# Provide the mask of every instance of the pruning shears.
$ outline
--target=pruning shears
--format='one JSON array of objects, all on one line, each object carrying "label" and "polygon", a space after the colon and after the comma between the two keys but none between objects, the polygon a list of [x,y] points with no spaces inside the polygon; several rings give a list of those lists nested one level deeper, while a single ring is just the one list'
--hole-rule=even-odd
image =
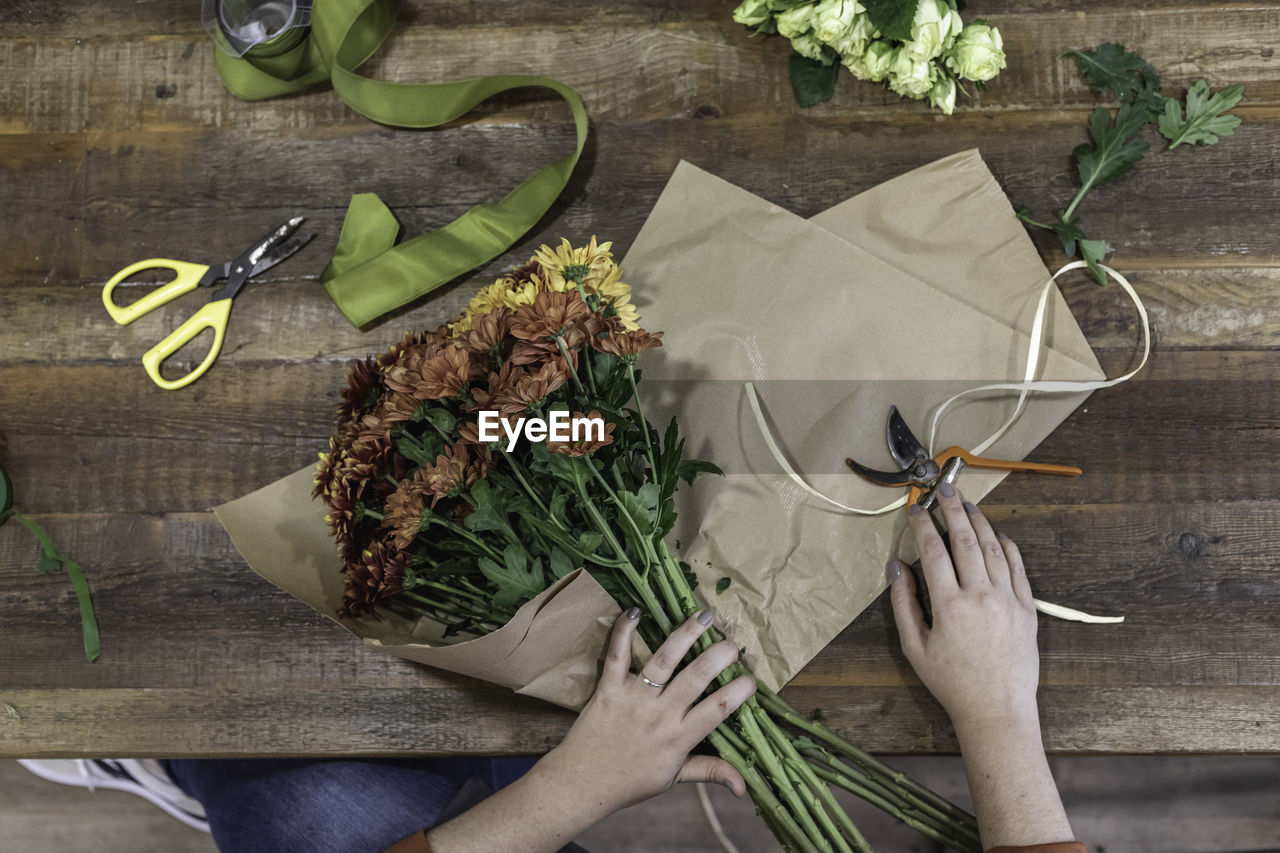
[{"label": "pruning shears", "polygon": [[[182,388],[203,375],[213,364],[221,349],[233,299],[239,294],[249,279],[278,264],[305,246],[315,235],[289,237],[305,218],[298,216],[273,229],[232,260],[220,264],[208,265],[163,258],[141,260],[122,269],[107,282],[102,292],[103,305],[116,323],[126,325],[158,307],[200,287],[210,287],[225,279],[226,284],[211,294],[210,301],[142,356],[142,363],[151,379],[160,387],[167,390]],[[202,362],[178,380],[165,380],[160,373],[161,363],[208,328],[214,331],[214,342]],[[176,273],[176,277],[127,306],[116,305],[112,296],[116,287],[131,276],[148,269],[167,269]]]},{"label": "pruning shears", "polygon": [[944,483],[954,483],[965,466],[986,469],[1010,471],[1023,471],[1064,476],[1079,476],[1084,472],[1076,466],[992,459],[975,455],[958,446],[951,446],[932,457],[911,431],[895,406],[891,406],[886,428],[887,441],[891,455],[902,468],[896,471],[886,472],[869,468],[848,457],[845,462],[853,471],[871,482],[888,487],[909,487],[907,507],[918,504],[927,510],[932,508],[936,502],[937,488]]}]

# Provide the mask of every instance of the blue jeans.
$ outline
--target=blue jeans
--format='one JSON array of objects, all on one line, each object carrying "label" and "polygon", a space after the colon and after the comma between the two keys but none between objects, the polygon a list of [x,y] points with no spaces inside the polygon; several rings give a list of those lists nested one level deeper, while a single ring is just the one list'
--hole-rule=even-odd
[{"label": "blue jeans", "polygon": [[204,805],[214,840],[223,853],[377,853],[411,834],[457,814],[523,775],[535,763],[533,758],[444,758],[405,760],[304,760],[260,759],[170,760],[162,762],[177,785]]}]

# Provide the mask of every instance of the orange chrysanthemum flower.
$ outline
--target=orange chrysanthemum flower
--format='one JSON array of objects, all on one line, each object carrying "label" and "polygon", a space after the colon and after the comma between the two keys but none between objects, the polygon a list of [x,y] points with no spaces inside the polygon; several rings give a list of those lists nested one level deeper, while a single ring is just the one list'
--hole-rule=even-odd
[{"label": "orange chrysanthemum flower", "polygon": [[619,357],[633,359],[641,353],[649,349],[662,346],[662,332],[650,333],[642,329],[638,329],[634,331],[614,333],[610,335],[592,338],[591,343],[597,350]]},{"label": "orange chrysanthemum flower", "polygon": [[376,602],[401,592],[409,563],[408,555],[387,546],[382,542],[375,541],[360,555],[360,559],[349,564],[346,569],[346,587],[339,615],[346,617],[373,613]]},{"label": "orange chrysanthemum flower", "polygon": [[491,382],[490,391],[489,408],[496,408],[501,415],[514,415],[524,412],[531,406],[538,403],[564,385],[570,378],[563,359],[545,362],[537,371],[521,371],[510,381],[502,385],[495,392]]},{"label": "orange chrysanthemum flower", "polygon": [[459,339],[472,356],[483,356],[496,352],[505,341],[511,325],[512,311],[504,307],[473,317],[473,329],[460,334]]},{"label": "orange chrysanthemum flower", "polygon": [[417,400],[434,400],[457,396],[464,392],[471,378],[472,368],[470,355],[464,345],[450,344],[440,348],[437,353],[411,352],[399,363],[387,371],[386,385],[394,390],[409,394]]},{"label": "orange chrysanthemum flower", "polygon": [[590,315],[591,311],[576,292],[539,292],[531,305],[522,305],[517,308],[512,320],[511,333],[514,337],[524,340],[537,341],[565,334]]}]

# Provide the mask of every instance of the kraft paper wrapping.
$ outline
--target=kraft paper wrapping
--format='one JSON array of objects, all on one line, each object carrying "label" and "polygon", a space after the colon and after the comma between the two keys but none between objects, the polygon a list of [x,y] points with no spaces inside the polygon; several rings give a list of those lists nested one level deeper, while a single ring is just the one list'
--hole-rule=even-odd
[{"label": "kraft paper wrapping", "polygon": [[[754,380],[776,434],[794,464],[818,489],[843,502],[873,508],[892,502],[900,492],[867,485],[843,468],[845,455],[890,469],[883,424],[890,404],[896,403],[923,442],[929,411],[947,396],[980,383],[1022,377],[1035,298],[1049,275],[976,150],[939,160],[853,198],[807,221],[683,162],[678,167],[623,263],[646,329],[665,331],[664,346],[641,359],[646,411],[659,428],[677,414],[691,455],[718,463],[728,476],[706,477],[676,493],[680,519],[671,539],[698,575],[703,596],[765,684],[779,689],[883,590],[883,563],[893,554],[910,559],[902,511],[867,519],[841,514],[805,495],[776,466],[744,401],[742,381]],[[335,620],[342,593],[341,566],[318,503],[311,500],[311,467],[216,509],[217,516],[254,571],[380,650],[428,665],[476,677],[577,710],[593,692],[607,635],[620,609],[586,571],[574,572],[522,607],[508,625],[485,637],[447,644],[432,620],[394,617]],[[1061,297],[1055,291],[1040,378],[1097,379],[1103,374]],[[1022,459],[1085,398],[1086,394],[1033,397],[1017,423],[986,455]],[[944,423],[939,444],[975,444],[993,431],[1012,409],[1011,394],[959,404]],[[974,501],[991,490],[1002,475],[966,470],[958,485]],[[722,576],[734,582],[721,596],[710,592]],[[649,652],[638,643],[634,655],[642,662]]]},{"label": "kraft paper wrapping", "polygon": [[[364,640],[367,646],[440,669],[480,678],[573,710],[581,709],[594,690],[599,672],[597,663],[619,609],[606,591],[582,569],[565,576],[521,608],[506,625],[491,634],[462,642],[443,639],[443,626],[426,618],[414,620],[388,613],[380,617],[336,618],[343,591],[342,564],[327,530],[324,505],[310,498],[315,467],[308,466],[255,492],[215,508],[215,514],[250,567],[259,575]],[[647,650],[638,642],[633,654],[640,660],[647,659]]]},{"label": "kraft paper wrapping", "polygon": [[[885,442],[885,418],[894,403],[923,442],[932,410],[950,395],[979,384],[1023,378],[1035,302],[1049,274],[976,150],[930,164],[844,202],[808,221],[686,163],[680,164],[622,264],[646,329],[666,331],[663,348],[645,355],[642,388],[648,415],[660,425],[676,414],[692,456],[713,461],[727,472],[677,492],[679,520],[672,538],[699,578],[704,599],[745,655],[744,660],[769,687],[779,689],[884,590],[884,564],[891,555],[914,559],[902,510],[875,517],[849,516],[803,493],[773,460],[744,398],[743,380],[754,381],[777,438],[794,466],[817,489],[844,504],[874,509],[902,495],[856,478],[842,463],[847,456],[881,469],[895,469]],[[1055,291],[1039,378],[1073,380],[1102,379],[1103,374],[1061,296]],[[1034,396],[1012,429],[984,455],[1020,460],[1066,418],[1088,394]],[[943,422],[937,447],[976,444],[994,432],[1013,410],[1015,394],[958,403]],[[994,487],[1004,474],[967,470],[957,484],[975,502]],[[710,592],[724,576],[733,582],[722,595]]]}]

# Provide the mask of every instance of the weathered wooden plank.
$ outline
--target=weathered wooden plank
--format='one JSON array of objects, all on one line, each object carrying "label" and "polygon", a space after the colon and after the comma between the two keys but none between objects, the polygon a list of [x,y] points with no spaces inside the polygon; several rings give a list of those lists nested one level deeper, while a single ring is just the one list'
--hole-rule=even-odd
[{"label": "weathered wooden plank", "polygon": [[[422,26],[479,29],[508,26],[559,25],[569,21],[596,26],[617,26],[644,23],[685,22],[722,22],[730,18],[734,4],[718,0],[639,0],[625,4],[603,5],[592,0],[517,0],[500,3],[459,3],[454,0],[408,0],[400,4],[397,27]],[[203,35],[198,8],[181,0],[112,0],[108,1],[72,0],[54,5],[28,0],[12,0],[0,9],[0,33],[9,38],[40,38],[168,34]],[[991,18],[1018,13],[1031,14],[1047,12],[1039,0],[985,0],[970,6],[965,18],[980,16]],[[1231,0],[1150,0],[1143,9],[1172,8],[1241,12],[1258,9],[1258,4]],[[1080,0],[1071,7],[1083,15],[1134,10],[1121,0]]]},{"label": "weathered wooden plank", "polygon": [[[271,362],[291,365],[288,370],[310,370],[312,365],[341,362],[385,349],[410,328],[432,328],[456,315],[482,279],[476,276],[434,294],[415,307],[363,333],[348,324],[317,282],[298,280],[253,284],[238,298],[220,365]],[[0,365],[130,364],[201,304],[199,295],[175,302],[125,327],[116,325],[102,308],[96,286],[10,285],[0,286],[0,316],[5,317],[6,333],[0,340]],[[1117,262],[1141,295],[1149,311],[1158,351],[1178,347],[1258,348],[1272,345],[1280,334],[1280,269],[1241,267],[1133,270]],[[1099,349],[1116,350],[1116,369],[1123,367],[1125,353],[1137,345],[1136,317],[1118,288],[1100,288],[1084,274],[1062,278],[1062,289],[1088,339]],[[1147,369],[1146,377],[1204,379],[1222,374],[1242,379],[1265,379],[1273,366],[1247,354],[1239,356],[1224,350],[1220,355],[1180,354],[1167,361],[1163,352]],[[296,261],[301,267],[319,262],[315,256],[300,255]],[[1163,370],[1168,364],[1191,372],[1180,377]],[[76,329],[70,338],[63,330]]]},{"label": "weathered wooden plank", "polygon": [[[579,89],[597,120],[683,117],[698,113],[750,115],[799,113],[786,79],[787,43],[781,39],[751,39],[748,30],[731,22],[726,7],[722,17],[708,21],[579,23],[570,18],[539,26],[493,17],[502,25],[483,28],[484,50],[477,50],[475,28],[414,26],[399,31],[371,66],[370,73],[397,81],[442,81],[489,73],[550,74]],[[171,127],[313,127],[357,120],[332,92],[262,104],[240,103],[226,93],[215,72],[207,36],[197,31],[162,37],[152,31],[141,37],[21,38],[0,42],[0,65],[16,70],[0,105],[0,132],[63,131],[107,127],[133,129]],[[1276,57],[1257,41],[1257,33],[1280,29],[1280,8],[1267,6],[1245,9],[1161,7],[1136,15],[1129,9],[1102,10],[1090,15],[1073,12],[1013,13],[999,17],[1010,65],[987,92],[962,109],[1089,106],[1096,102],[1071,61],[1056,58],[1064,49],[1115,40],[1135,45],[1164,73],[1171,93],[1203,75],[1216,84],[1246,83],[1252,104],[1274,104],[1280,97]],[[879,85],[856,82],[846,75],[831,102],[814,109],[817,114],[836,115],[904,110],[903,102]],[[549,101],[516,114],[546,117]],[[926,113],[924,105],[905,106],[909,112]]]},{"label": "weathered wooden plank", "polygon": [[[138,365],[129,362],[89,368],[20,366],[0,369],[0,410],[6,411],[7,468],[20,483],[30,510],[40,512],[97,512],[103,510],[146,512],[199,511],[249,491],[314,460],[329,431],[329,411],[343,374],[339,364],[220,364],[189,391],[174,394],[154,387]],[[1072,461],[1086,469],[1086,476],[1068,480],[1013,476],[1001,488],[1009,501],[1019,503],[1114,503],[1178,494],[1187,501],[1270,499],[1279,473],[1280,392],[1267,374],[1275,359],[1266,351],[1224,359],[1220,353],[1164,351],[1155,356],[1173,378],[1140,378],[1122,388],[1098,393],[1039,447],[1034,458]],[[1255,378],[1244,378],[1230,372],[1243,363]]]},{"label": "weathered wooden plank", "polygon": [[[428,755],[461,752],[482,755],[537,754],[557,744],[572,721],[570,713],[496,689],[426,690],[415,688],[364,690],[259,686],[250,689],[5,690],[0,698],[17,708],[24,719],[0,721],[0,756],[57,757],[170,757],[292,755]],[[1179,686],[1144,688],[1045,688],[1040,692],[1047,750],[1084,754],[1121,753],[1274,752],[1277,711],[1266,692],[1245,688]],[[924,688],[839,688],[790,689],[785,695],[804,712],[820,706],[830,726],[851,735],[868,751],[906,754],[957,751],[951,724]]]},{"label": "weathered wooden plank", "polygon": [[[39,520],[89,574],[108,655],[89,665],[80,654],[74,594],[64,578],[34,572],[37,549],[27,534],[11,526],[0,532],[0,604],[5,614],[0,640],[6,651],[0,688],[138,688],[313,684],[355,688],[450,687],[470,683],[456,676],[423,668],[366,649],[352,636],[251,573],[210,513],[145,516],[125,514],[39,516]],[[1273,567],[1280,503],[1142,503],[1112,506],[1014,506],[984,503],[993,522],[1020,542],[1036,594],[1046,599],[1128,616],[1123,626],[1092,626],[1041,619],[1042,682],[1054,686],[1102,687],[1192,685],[1245,686],[1280,685],[1280,617],[1273,608],[1280,586]],[[918,683],[900,655],[887,600],[880,600],[863,613],[794,679],[797,687],[911,686]],[[1109,564],[1119,552],[1125,555],[1123,566],[1107,574],[1082,570]]]},{"label": "weathered wooden plank", "polygon": [[[0,163],[11,157],[20,167],[0,173],[0,193],[16,202],[1,212],[0,283],[100,283],[122,265],[148,255],[213,256],[236,250],[271,223],[302,211],[320,235],[315,246],[279,270],[283,276],[318,275],[336,238],[351,191],[381,193],[400,216],[407,237],[441,226],[475,202],[497,198],[539,165],[551,162],[570,147],[568,128],[461,127],[430,135],[364,127],[322,132],[181,132],[0,137]],[[1085,138],[1084,123],[1076,113],[1014,112],[954,117],[944,133],[929,116],[913,115],[857,121],[820,117],[598,124],[588,161],[578,168],[567,193],[527,238],[487,270],[489,274],[526,256],[541,242],[598,233],[626,248],[680,159],[689,160],[802,215],[810,215],[872,186],[960,149],[979,147],[1013,203],[1028,203],[1039,213],[1068,203],[1076,189],[1070,150]],[[1113,262],[1126,269],[1207,265],[1280,265],[1280,245],[1269,222],[1280,179],[1271,166],[1280,113],[1253,114],[1232,138],[1215,147],[1152,154],[1121,183],[1095,191],[1080,209],[1086,229],[1117,247]],[[1063,259],[1051,235],[1039,238],[1051,265]]]}]

